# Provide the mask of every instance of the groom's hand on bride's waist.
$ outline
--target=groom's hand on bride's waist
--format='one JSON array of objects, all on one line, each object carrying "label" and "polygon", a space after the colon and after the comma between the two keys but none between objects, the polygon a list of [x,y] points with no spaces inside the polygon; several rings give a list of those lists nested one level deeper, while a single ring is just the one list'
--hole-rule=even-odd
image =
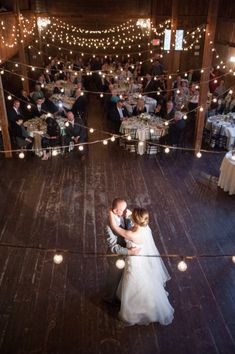
[{"label": "groom's hand on bride's waist", "polygon": [[141,249],[142,248],[133,247],[131,248],[129,248],[128,251],[128,255],[130,255],[134,256],[138,255]]}]

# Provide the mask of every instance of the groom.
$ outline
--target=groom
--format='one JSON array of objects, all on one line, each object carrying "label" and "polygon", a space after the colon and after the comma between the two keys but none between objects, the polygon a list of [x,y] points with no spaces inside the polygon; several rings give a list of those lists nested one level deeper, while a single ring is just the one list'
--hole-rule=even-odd
[{"label": "groom", "polygon": [[[114,234],[112,230],[109,225],[106,228],[106,233],[108,249],[108,254],[116,254],[120,257],[107,257],[109,267],[108,268],[106,283],[106,287],[105,291],[104,300],[109,303],[114,304],[116,299],[116,294],[119,283],[120,282],[123,270],[116,267],[116,263],[117,259],[122,259],[128,255],[138,255],[140,249],[135,247],[131,248],[126,248],[126,243],[124,238],[118,235]],[[126,200],[119,198],[115,198],[112,203],[112,210],[114,214],[117,225],[125,229],[130,229],[132,226],[131,220],[127,216],[128,212]]]}]

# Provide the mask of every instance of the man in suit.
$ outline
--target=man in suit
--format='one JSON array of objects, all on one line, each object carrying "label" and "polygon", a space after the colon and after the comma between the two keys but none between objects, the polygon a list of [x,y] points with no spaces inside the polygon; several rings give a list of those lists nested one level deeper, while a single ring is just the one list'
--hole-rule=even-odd
[{"label": "man in suit", "polygon": [[[79,121],[79,117],[76,121],[74,115],[72,111],[68,111],[70,112],[67,112],[67,117],[68,125],[65,130],[65,135],[63,139],[63,144],[66,145],[65,152],[65,156],[67,157],[68,156],[69,146],[70,142],[73,142],[75,144],[81,144],[85,142],[87,138],[87,133],[86,128],[82,127],[83,123],[81,119]],[[81,145],[83,146],[83,150],[79,150],[81,156],[84,156],[85,152],[85,145]]]},{"label": "man in suit", "polygon": [[155,79],[154,81],[152,77],[148,72],[145,77],[145,79],[143,87],[143,92],[147,94],[147,96],[151,97],[155,99],[157,98],[156,92],[157,90],[157,85]]},{"label": "man in suit", "polygon": [[170,120],[174,118],[175,112],[174,104],[173,101],[169,100],[170,101],[167,101],[166,105],[166,109],[165,116],[166,120]]},{"label": "man in suit", "polygon": [[113,132],[118,134],[122,120],[130,116],[129,115],[129,114],[125,106],[124,107],[124,102],[122,99],[118,98],[117,102],[112,104],[109,109],[108,116],[108,118],[111,122],[112,126],[112,130]]},{"label": "man in suit", "polygon": [[13,127],[16,122],[16,120],[19,115],[22,116],[23,116],[20,106],[20,101],[18,99],[14,99],[13,101],[13,105],[8,109],[7,113],[10,129]]},{"label": "man in suit", "polygon": [[12,128],[12,133],[16,140],[17,146],[20,148],[25,147],[23,148],[32,149],[34,141],[35,140],[31,137],[29,135],[27,131],[23,125],[23,117],[19,115],[18,115],[14,124]]},{"label": "man in suit", "polygon": [[36,101],[36,105],[33,106],[32,111],[32,116],[35,117],[39,117],[44,114],[47,114],[48,112],[48,108],[46,104],[45,103],[45,99],[43,98],[38,98]]},{"label": "man in suit", "polygon": [[177,146],[181,143],[182,137],[182,135],[185,129],[185,125],[186,125],[184,118],[183,120],[183,115],[180,111],[176,111],[174,115],[174,119],[169,125],[168,134],[159,139],[161,144],[173,145],[177,145]]},{"label": "man in suit", "polygon": [[[126,243],[124,238],[114,234],[110,226],[106,226],[106,237],[108,248],[108,254],[115,254],[119,257],[107,257],[108,265],[108,270],[106,278],[106,282],[104,298],[105,301],[111,304],[115,304],[116,298],[116,294],[119,283],[121,279],[123,269],[118,269],[116,266],[116,261],[123,258],[128,255],[139,255],[140,249],[135,247],[129,248],[126,247]],[[112,203],[112,210],[115,215],[117,225],[126,229],[131,229],[132,225],[131,221],[128,216],[128,212],[130,215],[130,212],[127,208],[127,204],[125,200],[120,198],[115,198]]]}]

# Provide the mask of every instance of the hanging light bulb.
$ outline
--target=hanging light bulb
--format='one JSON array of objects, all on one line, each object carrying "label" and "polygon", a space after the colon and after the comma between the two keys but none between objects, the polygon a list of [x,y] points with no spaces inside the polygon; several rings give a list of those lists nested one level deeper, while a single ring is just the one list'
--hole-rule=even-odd
[{"label": "hanging light bulb", "polygon": [[199,111],[202,112],[203,112],[204,108],[203,110],[203,107],[200,107]]},{"label": "hanging light bulb", "polygon": [[235,256],[232,256],[232,262],[235,263]]},{"label": "hanging light bulb", "polygon": [[80,150],[78,151],[83,151],[84,149],[83,145],[79,145],[78,149]]},{"label": "hanging light bulb", "polygon": [[104,96],[102,92],[100,95],[101,98]]},{"label": "hanging light bulb", "polygon": [[26,156],[25,155],[23,151],[19,153],[19,158],[22,159]]},{"label": "hanging light bulb", "polygon": [[112,136],[110,140],[113,142],[115,141],[115,136]]},{"label": "hanging light bulb", "polygon": [[125,266],[125,261],[122,259],[118,259],[116,262],[116,267],[119,269],[123,269]]},{"label": "hanging light bulb", "polygon": [[200,151],[198,151],[196,155],[198,157],[196,158],[201,158],[202,155]]},{"label": "hanging light bulb", "polygon": [[94,133],[94,129],[92,128],[90,128],[89,132],[92,133]]},{"label": "hanging light bulb", "polygon": [[187,119],[187,115],[185,115],[187,114],[183,115],[183,119],[186,120]]},{"label": "hanging light bulb", "polygon": [[53,149],[55,150],[52,150],[52,156],[57,156],[58,154],[57,150]]},{"label": "hanging light bulb", "polygon": [[54,255],[53,260],[55,264],[61,264],[63,260],[63,256],[62,255],[57,253],[57,254]]},{"label": "hanging light bulb", "polygon": [[167,122],[166,120],[164,123],[165,126],[168,126],[169,124],[168,120]]},{"label": "hanging light bulb", "polygon": [[168,154],[170,151],[169,147],[166,147],[164,151],[166,151],[164,152]]},{"label": "hanging light bulb", "polygon": [[8,95],[7,98],[8,100],[12,100],[12,96],[10,95]]},{"label": "hanging light bulb", "polygon": [[179,271],[184,272],[187,270],[187,265],[185,261],[184,260],[183,258],[178,264],[177,267]]},{"label": "hanging light bulb", "polygon": [[66,128],[67,127],[69,127],[69,122],[67,120],[65,123]]},{"label": "hanging light bulb", "polygon": [[31,105],[29,103],[27,106],[28,111],[29,110],[31,109]]}]

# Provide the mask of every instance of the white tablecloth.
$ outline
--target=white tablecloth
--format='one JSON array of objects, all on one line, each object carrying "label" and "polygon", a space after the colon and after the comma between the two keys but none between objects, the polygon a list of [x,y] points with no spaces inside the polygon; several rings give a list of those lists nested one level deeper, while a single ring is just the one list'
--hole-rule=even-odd
[{"label": "white tablecloth", "polygon": [[[219,132],[220,130],[220,135],[226,136],[228,138],[227,141],[227,149],[229,150],[234,146],[235,140],[235,117],[234,113],[231,113],[227,115],[222,115],[212,116],[207,118],[206,127],[207,129],[211,130],[215,129]],[[232,117],[233,115],[234,119],[233,121]]]},{"label": "white tablecloth", "polygon": [[153,130],[152,136],[153,135],[158,138],[160,138],[160,136],[164,135],[166,130],[166,126],[164,125],[164,121],[160,118],[152,118],[147,122],[143,122],[140,118],[136,117],[132,117],[123,121],[120,128],[120,132],[123,134],[128,134],[132,135],[131,131],[132,132],[135,132],[136,138],[137,139],[139,140],[137,152],[139,155],[143,155],[145,153],[146,147],[146,140],[151,138],[150,137],[150,129]]},{"label": "white tablecloth", "polygon": [[222,162],[220,169],[220,175],[219,179],[218,184],[225,192],[229,192],[229,195],[235,194],[235,160],[232,160],[232,153],[230,150],[225,156]]},{"label": "white tablecloth", "polygon": [[59,94],[55,94],[51,96],[51,99],[55,105],[59,107],[59,103],[61,102],[66,109],[71,110],[73,105],[76,100],[75,98],[66,96],[64,95]]}]

